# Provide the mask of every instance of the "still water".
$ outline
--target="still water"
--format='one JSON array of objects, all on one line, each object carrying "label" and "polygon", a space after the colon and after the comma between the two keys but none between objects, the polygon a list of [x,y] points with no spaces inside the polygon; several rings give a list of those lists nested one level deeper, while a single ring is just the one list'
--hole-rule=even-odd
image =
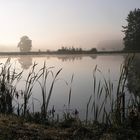
[{"label": "still water", "polygon": [[[74,78],[72,84],[71,104],[70,108],[73,109],[77,109],[79,112],[81,118],[83,119],[85,118],[86,106],[90,96],[93,95],[93,71],[97,64],[99,70],[103,73],[97,73],[97,80],[102,79],[104,75],[107,81],[109,78],[110,80],[114,85],[114,92],[116,91],[115,87],[118,81],[120,73],[120,68],[121,64],[123,64],[125,56],[120,54],[114,54],[112,55],[92,55],[88,56],[76,55],[58,55],[60,56],[55,55],[47,56],[49,55],[35,56],[15,56],[17,57],[10,56],[0,56],[0,63],[4,63],[7,59],[9,57],[11,58],[11,63],[13,67],[15,67],[18,72],[24,70],[23,73],[22,78],[18,84],[17,87],[18,90],[24,89],[26,78],[34,62],[37,63],[36,69],[36,73],[41,67],[42,69],[44,62],[46,62],[46,66],[49,67],[55,67],[51,70],[55,73],[60,69],[62,68],[62,70],[58,77],[58,79],[55,83],[50,101],[49,106],[50,110],[54,105],[56,112],[57,112],[61,113],[66,110],[68,104],[69,90],[71,77],[74,73]],[[34,105],[35,111],[40,111],[42,100],[41,89],[38,83],[36,83],[33,89],[32,94],[28,107],[32,110],[32,102],[34,102]],[[52,80],[52,76],[50,74],[46,88],[48,93],[48,91],[50,87],[50,81]],[[67,81],[68,85],[66,83]],[[21,101],[22,103],[22,98]]]}]

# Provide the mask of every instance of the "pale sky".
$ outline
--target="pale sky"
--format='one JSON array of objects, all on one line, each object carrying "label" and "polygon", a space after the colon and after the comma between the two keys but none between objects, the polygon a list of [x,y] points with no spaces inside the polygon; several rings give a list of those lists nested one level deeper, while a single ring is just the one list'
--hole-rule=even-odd
[{"label": "pale sky", "polygon": [[44,48],[46,51],[47,49],[54,50],[60,48],[62,45],[67,46],[73,46],[77,47],[88,48],[97,47],[98,43],[103,40],[109,40],[114,39],[112,40],[121,39],[123,36],[122,29],[122,25],[126,24],[125,20],[130,10],[134,10],[134,8],[140,8],[140,0],[0,0],[0,45],[7,46],[11,46],[11,49],[16,49],[17,44],[21,36],[26,35],[33,41],[33,48],[35,49]]}]

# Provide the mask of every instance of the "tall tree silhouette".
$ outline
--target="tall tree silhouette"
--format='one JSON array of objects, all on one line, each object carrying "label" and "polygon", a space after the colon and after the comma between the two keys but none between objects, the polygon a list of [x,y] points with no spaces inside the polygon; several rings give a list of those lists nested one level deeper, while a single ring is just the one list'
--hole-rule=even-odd
[{"label": "tall tree silhouette", "polygon": [[32,45],[32,40],[30,40],[28,36],[23,36],[22,38],[21,36],[20,43],[19,41],[18,46],[21,52],[27,52],[31,51]]},{"label": "tall tree silhouette", "polygon": [[135,9],[134,11],[130,11],[126,20],[128,22],[127,26],[122,26],[124,30],[123,31],[125,35],[124,39],[123,37],[125,48],[123,49],[128,50],[140,50],[140,9]]}]

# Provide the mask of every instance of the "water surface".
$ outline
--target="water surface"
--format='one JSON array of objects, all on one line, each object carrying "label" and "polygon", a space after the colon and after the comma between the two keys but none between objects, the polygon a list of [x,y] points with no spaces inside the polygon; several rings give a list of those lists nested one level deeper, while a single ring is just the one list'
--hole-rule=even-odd
[{"label": "water surface", "polygon": [[[121,65],[124,61],[124,55],[118,54],[112,55],[92,55],[88,56],[76,55],[58,55],[51,56],[47,55],[39,56],[17,56],[15,57],[11,56],[11,62],[14,67],[19,71],[24,70],[22,78],[17,87],[18,90],[23,89],[24,89],[25,81],[28,74],[34,62],[38,64],[36,67],[36,72],[43,66],[44,62],[46,63],[47,67],[55,67],[52,69],[55,74],[59,69],[63,68],[62,69],[62,70],[58,77],[58,79],[54,86],[49,106],[50,109],[54,106],[57,111],[58,112],[62,112],[66,109],[68,104],[69,88],[70,85],[67,85],[66,82],[70,83],[71,77],[74,73],[74,79],[72,85],[71,107],[71,109],[76,109],[79,111],[81,118],[85,119],[86,105],[90,96],[93,95],[93,71],[96,66],[96,64],[102,73],[97,73],[97,81],[99,81],[99,79],[103,79],[103,75],[107,80],[111,80],[114,85],[114,95],[115,93],[116,87],[120,74],[120,67]],[[34,103],[35,107],[35,111],[40,111],[42,100],[41,89],[38,83],[37,82],[33,89],[32,96],[30,99],[29,107],[31,111],[32,109],[32,100]],[[46,85],[47,91],[48,91],[50,87],[50,82],[52,79],[51,74],[48,79],[47,86]],[[0,58],[0,62],[5,62],[9,56],[1,56]]]}]

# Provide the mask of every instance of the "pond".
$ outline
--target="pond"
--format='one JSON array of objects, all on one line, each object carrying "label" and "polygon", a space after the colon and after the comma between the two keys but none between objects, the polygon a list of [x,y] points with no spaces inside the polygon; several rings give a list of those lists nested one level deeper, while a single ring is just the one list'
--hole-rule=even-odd
[{"label": "pond", "polygon": [[[45,61],[47,67],[53,67],[52,70],[54,74],[62,68],[62,70],[58,76],[53,88],[53,89],[49,104],[49,109],[54,107],[57,113],[63,114],[64,111],[67,111],[68,107],[69,96],[70,86],[71,90],[70,110],[73,111],[77,109],[79,113],[81,119],[85,119],[85,113],[87,109],[87,104],[89,100],[90,96],[92,96],[91,103],[89,111],[89,118],[93,119],[92,118],[91,108],[93,100],[96,98],[96,103],[100,104],[105,96],[103,92],[100,98],[95,97],[94,92],[94,83],[93,72],[96,66],[99,70],[96,74],[97,84],[101,78],[102,82],[105,77],[106,81],[110,81],[113,85],[112,91],[114,92],[113,98],[116,98],[116,92],[120,74],[120,67],[124,62],[126,55],[122,54],[103,54],[101,55],[52,55],[30,56],[0,56],[0,63],[6,63],[7,58],[11,58],[10,62],[15,69],[19,72],[23,70],[22,78],[17,85],[17,90],[25,89],[25,85],[26,79],[30,70],[34,63],[38,64],[37,65],[34,71],[38,72],[43,66]],[[42,97],[41,87],[37,81],[32,91],[32,95],[29,102],[28,107],[32,112],[34,106],[35,111],[41,111]],[[51,82],[53,78],[51,74],[50,74],[47,81],[46,86],[47,96],[49,91]],[[107,103],[107,108],[109,108],[111,104]],[[73,74],[73,81],[71,84],[71,78]],[[20,97],[20,102],[22,105],[22,97]],[[15,102],[15,107],[17,102]],[[96,89],[97,91],[97,86]]]}]

